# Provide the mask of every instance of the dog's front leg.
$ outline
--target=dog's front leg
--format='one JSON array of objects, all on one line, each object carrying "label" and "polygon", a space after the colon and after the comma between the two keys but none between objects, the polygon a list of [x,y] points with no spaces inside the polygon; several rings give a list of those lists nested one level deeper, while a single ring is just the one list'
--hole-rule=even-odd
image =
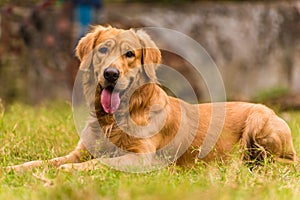
[{"label": "dog's front leg", "polygon": [[93,159],[85,162],[79,163],[69,163],[61,165],[59,167],[60,170],[67,171],[69,172],[73,170],[84,171],[88,170],[92,170],[96,169],[97,165],[98,164],[100,163],[99,159]]},{"label": "dog's front leg", "polygon": [[37,160],[24,163],[23,164],[6,167],[6,171],[11,171],[11,170],[19,172],[20,171],[24,171],[29,170],[36,167],[42,166],[43,164],[47,164],[51,165],[55,167],[58,167],[63,164],[68,163],[74,163],[83,162],[85,159],[89,154],[89,153],[86,149],[86,148],[82,143],[81,141],[80,141],[75,149],[67,155],[65,156],[55,158],[48,160]]},{"label": "dog's front leg", "polygon": [[103,158],[99,159],[101,163],[102,163],[114,169],[129,172],[139,173],[140,172],[146,172],[159,169],[170,164],[170,160],[167,159],[162,157],[157,156],[156,153],[147,153],[143,154],[143,153],[138,154],[130,153],[123,156],[112,158]]},{"label": "dog's front leg", "polygon": [[142,154],[133,154],[130,153],[119,157],[109,158],[101,158],[95,159],[81,163],[76,163],[72,164],[72,163],[61,165],[60,168],[61,169],[65,171],[80,170],[78,171],[87,170],[93,170],[98,167],[101,166],[105,165],[114,169],[129,172],[142,172],[149,171],[165,166],[166,161],[160,160],[162,159],[157,159],[154,153]]}]

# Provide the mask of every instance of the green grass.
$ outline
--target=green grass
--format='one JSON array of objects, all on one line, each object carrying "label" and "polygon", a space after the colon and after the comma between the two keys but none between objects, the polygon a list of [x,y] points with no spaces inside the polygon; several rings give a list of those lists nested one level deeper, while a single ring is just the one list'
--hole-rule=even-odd
[{"label": "green grass", "polygon": [[[64,102],[46,103],[38,107],[32,107],[21,104],[15,104],[7,107],[3,115],[0,107],[0,199],[49,199],[53,200],[60,199],[166,199],[268,199],[274,200],[279,199],[295,200],[300,198],[300,177],[299,166],[289,166],[275,163],[260,167],[251,171],[236,158],[227,163],[221,163],[213,162],[206,166],[201,162],[191,169],[184,169],[173,166],[157,171],[144,174],[135,174],[125,173],[104,168],[83,172],[74,171],[70,173],[51,168],[40,168],[27,172],[19,173],[5,172],[1,167],[36,159],[47,159],[66,154],[74,148],[79,138],[74,126],[70,103]],[[280,113],[288,122],[293,132],[294,142],[297,152],[300,152],[300,112]]]}]

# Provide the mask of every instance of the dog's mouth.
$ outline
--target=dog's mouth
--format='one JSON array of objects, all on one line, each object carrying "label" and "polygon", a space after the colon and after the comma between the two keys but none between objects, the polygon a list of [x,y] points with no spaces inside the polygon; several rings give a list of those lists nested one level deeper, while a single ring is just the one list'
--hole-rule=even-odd
[{"label": "dog's mouth", "polygon": [[101,104],[103,109],[106,113],[111,114],[115,113],[118,109],[120,105],[121,101],[121,98],[128,89],[129,89],[133,82],[133,79],[130,79],[130,81],[128,85],[125,90],[120,90],[114,86],[112,85],[106,86],[108,87],[102,87],[100,84],[101,90]]},{"label": "dog's mouth", "polygon": [[115,88],[110,86],[103,89],[101,95],[101,104],[105,112],[111,114],[115,112],[119,108],[120,102],[120,92],[113,89]]}]

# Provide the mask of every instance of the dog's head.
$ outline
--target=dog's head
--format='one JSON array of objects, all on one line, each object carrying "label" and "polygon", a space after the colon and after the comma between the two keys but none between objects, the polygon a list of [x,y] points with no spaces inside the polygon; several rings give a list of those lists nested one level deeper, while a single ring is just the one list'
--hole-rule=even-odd
[{"label": "dog's head", "polygon": [[110,114],[115,112],[118,108],[120,104],[120,100],[124,94],[131,89],[133,85],[143,86],[143,84],[156,81],[155,71],[161,60],[161,54],[159,50],[148,34],[141,30],[138,31],[118,29],[110,27],[96,26],[79,41],[76,50],[76,54],[81,62],[80,66],[80,70],[86,71],[90,73],[89,76],[90,82],[95,82],[100,86],[101,98],[101,104],[105,112]]}]

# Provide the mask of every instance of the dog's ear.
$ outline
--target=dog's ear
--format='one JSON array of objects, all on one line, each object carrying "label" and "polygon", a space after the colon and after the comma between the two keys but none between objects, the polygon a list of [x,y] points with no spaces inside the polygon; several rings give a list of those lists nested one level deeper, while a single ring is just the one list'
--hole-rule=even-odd
[{"label": "dog's ear", "polygon": [[99,25],[97,26],[91,27],[91,28],[90,32],[80,39],[76,48],[76,55],[78,59],[82,62],[80,66],[80,69],[84,69],[88,68],[91,62],[93,49],[94,49],[96,44],[96,40],[100,37],[100,34],[107,28]]},{"label": "dog's ear", "polygon": [[149,35],[145,32],[141,30],[139,30],[136,32],[141,42],[143,54],[142,57],[142,62],[143,68],[146,74],[150,79],[151,80],[156,80],[156,74],[155,72],[157,68],[161,62],[161,53],[157,46],[156,45],[151,39]]}]

